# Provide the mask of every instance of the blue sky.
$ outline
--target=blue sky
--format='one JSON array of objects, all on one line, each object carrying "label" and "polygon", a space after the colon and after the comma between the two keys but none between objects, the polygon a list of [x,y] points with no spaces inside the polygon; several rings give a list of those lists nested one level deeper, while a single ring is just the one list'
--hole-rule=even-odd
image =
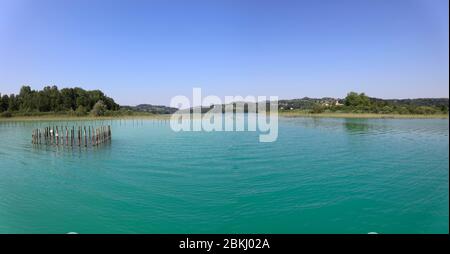
[{"label": "blue sky", "polygon": [[0,93],[17,93],[24,83],[35,89],[54,84],[61,88],[79,86],[88,89],[100,89],[120,103],[132,105],[146,103],[169,105],[171,97],[181,94],[191,96],[193,87],[202,87],[204,95],[277,95],[281,98],[320,97],[344,97],[348,91],[366,92],[370,96],[387,98],[449,97],[449,26],[448,0],[338,0],[258,1],[254,0],[202,1],[148,1],[20,0],[0,0]]}]

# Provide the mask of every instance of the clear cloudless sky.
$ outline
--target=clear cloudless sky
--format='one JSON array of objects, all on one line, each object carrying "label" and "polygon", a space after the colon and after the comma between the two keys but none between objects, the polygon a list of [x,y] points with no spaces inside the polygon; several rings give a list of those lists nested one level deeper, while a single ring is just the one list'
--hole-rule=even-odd
[{"label": "clear cloudless sky", "polygon": [[122,0],[0,0],[0,93],[18,93],[21,86],[25,84],[39,90],[47,85],[56,85],[60,88],[79,86],[86,89],[100,89],[121,104],[133,105],[147,103],[169,105],[171,97],[179,94],[191,96],[193,87],[202,87],[204,95],[276,95],[281,98],[320,97],[344,97],[348,91],[366,92],[369,96],[387,98],[449,97],[449,0],[300,0],[296,1],[232,0],[188,1],[160,0]]}]

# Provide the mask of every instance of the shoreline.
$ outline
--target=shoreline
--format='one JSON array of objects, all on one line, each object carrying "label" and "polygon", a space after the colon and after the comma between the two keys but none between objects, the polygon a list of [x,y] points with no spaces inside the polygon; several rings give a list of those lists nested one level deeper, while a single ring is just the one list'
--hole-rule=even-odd
[{"label": "shoreline", "polygon": [[448,119],[450,115],[446,114],[425,115],[413,114],[403,114],[405,115],[397,114],[387,114],[365,113],[316,113],[318,114],[299,112],[280,112],[279,116],[290,118],[300,117],[317,118],[344,118],[367,119]]},{"label": "shoreline", "polygon": [[[386,114],[364,113],[321,113],[315,114],[303,112],[278,112],[279,117],[288,118],[295,118],[299,117],[308,118],[343,118],[366,119],[449,119],[449,114],[424,115],[404,114],[406,115],[394,114]],[[99,117],[89,116],[78,116],[56,115],[30,116],[24,116],[0,117],[0,122],[19,121],[49,121],[53,120],[58,121],[85,121],[94,120],[92,121],[101,120],[117,120],[122,119],[126,120],[141,119],[158,119],[165,120],[170,118],[171,114],[142,114],[144,115],[120,116],[103,116]]]},{"label": "shoreline", "polygon": [[156,114],[152,115],[145,115],[123,116],[99,116],[101,117],[93,116],[78,116],[56,115],[32,116],[16,116],[5,118],[0,117],[0,122],[17,121],[92,121],[113,120],[117,120],[121,119],[125,120],[142,119],[161,119],[161,120],[170,118],[170,114]]}]

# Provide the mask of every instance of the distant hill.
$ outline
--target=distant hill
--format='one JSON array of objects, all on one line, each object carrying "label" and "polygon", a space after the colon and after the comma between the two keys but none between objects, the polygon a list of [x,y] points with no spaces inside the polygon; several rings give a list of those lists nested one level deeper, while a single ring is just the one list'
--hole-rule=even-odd
[{"label": "distant hill", "polygon": [[136,106],[120,106],[121,109],[128,110],[136,112],[144,112],[156,114],[171,114],[177,111],[179,109],[170,107],[160,105],[142,104],[140,104]]},{"label": "distant hill", "polygon": [[[399,106],[421,106],[436,107],[440,108],[445,107],[449,108],[449,98],[428,98],[406,99],[382,99],[378,98],[368,97],[372,103],[379,103],[388,105]],[[280,109],[313,109],[317,105],[334,105],[345,104],[345,99],[325,97],[323,98],[311,98],[306,97],[299,99],[279,100],[279,105]]]},{"label": "distant hill", "polygon": [[[449,98],[430,98],[408,99],[383,99],[368,97],[363,93],[359,94],[350,92],[345,99],[327,97],[321,98],[311,98],[305,97],[300,99],[282,100],[278,100],[278,107],[280,111],[287,111],[298,110],[313,113],[333,112],[350,113],[369,113],[392,114],[447,114],[449,110]],[[202,107],[200,112],[205,113],[212,109],[217,112],[224,112],[224,105],[216,105],[213,107]],[[245,105],[233,103],[233,107],[234,111],[247,112],[249,103],[243,104]],[[192,108],[184,110],[186,112],[192,111]]]},{"label": "distant hill", "polygon": [[[449,105],[449,98],[418,98],[416,99],[389,99],[384,101],[386,101],[393,104],[402,105],[426,106],[444,107],[448,107]],[[377,99],[373,98],[375,100],[379,100],[381,99]]]},{"label": "distant hill", "polygon": [[397,114],[448,114],[449,110],[449,98],[429,98],[407,99],[384,99],[369,97],[363,93],[359,94],[351,92],[343,99],[325,97],[327,98],[310,98],[306,97],[301,99],[283,100],[279,100],[279,109],[284,111],[289,110],[302,110],[314,113],[331,112],[342,112],[365,113],[381,113],[388,114],[392,113]]},{"label": "distant hill", "polygon": [[344,99],[326,97],[322,98],[313,98],[306,97],[299,99],[283,100],[279,100],[278,103],[280,109],[288,110],[299,109],[305,110],[312,109],[317,105],[327,105],[325,106],[334,105],[339,105],[344,103]]}]

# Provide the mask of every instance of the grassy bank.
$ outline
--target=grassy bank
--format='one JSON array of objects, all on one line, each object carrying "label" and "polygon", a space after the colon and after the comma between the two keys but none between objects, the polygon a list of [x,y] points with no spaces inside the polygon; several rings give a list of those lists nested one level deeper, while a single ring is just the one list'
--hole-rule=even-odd
[{"label": "grassy bank", "polygon": [[[143,113],[141,114],[137,113],[132,115],[101,116],[76,116],[64,114],[45,114],[37,116],[23,116],[23,115],[8,117],[0,117],[0,121],[51,121],[83,121],[94,120],[133,119],[169,119],[171,115],[167,114],[153,114]],[[324,118],[359,118],[368,119],[372,118],[385,119],[448,119],[449,115],[447,114],[430,114],[426,115],[408,114],[386,114],[364,113],[317,113],[315,114],[303,111],[279,111],[279,117],[301,117]]]},{"label": "grassy bank", "polygon": [[310,117],[333,118],[363,118],[367,119],[371,118],[386,119],[448,119],[449,115],[447,114],[387,114],[365,113],[333,113],[329,112],[325,113],[313,113],[302,111],[297,111],[279,111],[279,115],[283,117]]},{"label": "grassy bank", "polygon": [[79,121],[100,120],[104,120],[125,119],[123,120],[132,119],[169,119],[171,115],[167,114],[139,114],[131,115],[109,116],[75,116],[60,114],[62,115],[52,114],[47,115],[35,116],[20,116],[4,117],[0,117],[0,122],[11,121]]}]

